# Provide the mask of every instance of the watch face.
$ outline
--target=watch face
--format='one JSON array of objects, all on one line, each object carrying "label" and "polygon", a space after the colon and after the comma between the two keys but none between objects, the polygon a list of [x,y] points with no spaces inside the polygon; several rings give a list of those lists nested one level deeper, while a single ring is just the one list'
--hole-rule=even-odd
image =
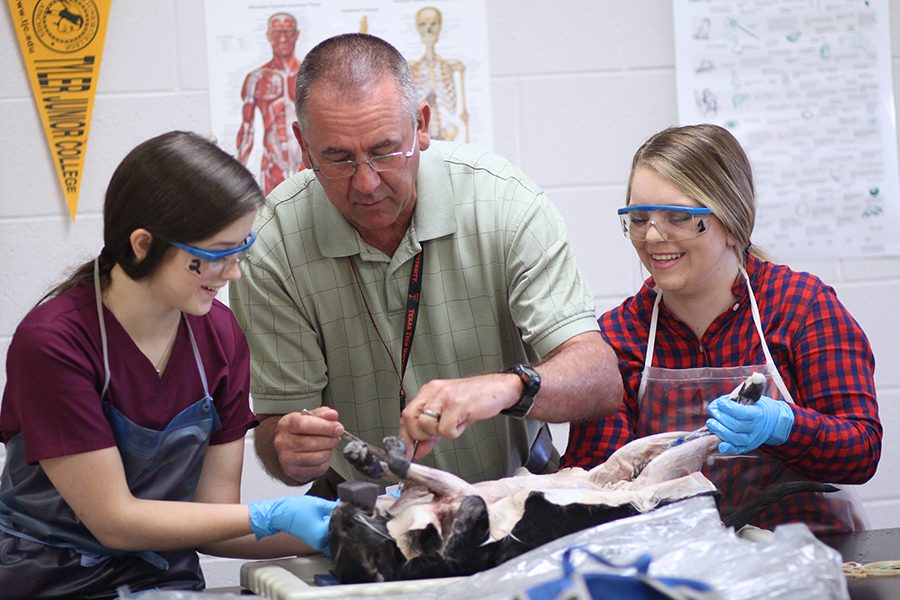
[{"label": "watch face", "polygon": [[532,395],[536,394],[540,387],[541,383],[541,377],[534,368],[529,365],[519,364],[514,367],[515,371],[522,379],[526,388],[525,392],[528,393],[530,390]]},{"label": "watch face", "polygon": [[517,403],[501,412],[521,419],[527,416],[534,402],[535,396],[540,389],[541,381],[541,376],[530,365],[522,364],[516,364],[505,371],[516,374],[521,380],[524,387],[521,395]]}]

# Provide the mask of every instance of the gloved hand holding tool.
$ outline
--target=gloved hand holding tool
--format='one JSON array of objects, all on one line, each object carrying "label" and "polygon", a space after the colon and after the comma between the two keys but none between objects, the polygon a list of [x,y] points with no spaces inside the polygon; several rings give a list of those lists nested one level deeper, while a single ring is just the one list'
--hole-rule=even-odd
[{"label": "gloved hand holding tool", "polygon": [[757,402],[750,404],[740,404],[724,394],[709,404],[708,411],[712,418],[707,421],[707,427],[722,440],[719,446],[719,451],[726,454],[739,454],[749,452],[763,444],[776,446],[786,442],[794,425],[794,412],[787,402],[775,400],[766,396],[761,396]]}]

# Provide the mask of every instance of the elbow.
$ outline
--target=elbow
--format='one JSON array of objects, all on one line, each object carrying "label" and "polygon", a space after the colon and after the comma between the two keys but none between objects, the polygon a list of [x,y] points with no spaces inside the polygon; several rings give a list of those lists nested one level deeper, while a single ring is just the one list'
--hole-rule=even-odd
[{"label": "elbow", "polygon": [[616,377],[611,383],[610,390],[608,390],[604,416],[610,416],[618,412],[623,404],[625,395],[621,377]]},{"label": "elbow", "polygon": [[594,418],[604,418],[616,414],[621,408],[623,404],[625,395],[623,383],[618,369],[614,369],[609,376],[603,378],[596,392],[595,398],[597,398],[595,409]]},{"label": "elbow", "polygon": [[857,467],[851,474],[852,481],[848,482],[856,485],[866,483],[874,477],[880,460],[881,452],[880,444],[878,444],[864,461],[860,461],[860,463]]},{"label": "elbow", "polygon": [[129,535],[127,528],[121,531],[108,527],[93,528],[87,527],[91,533],[102,546],[111,550],[124,551],[130,551],[145,550],[147,549],[135,546],[134,534]]},{"label": "elbow", "polygon": [[848,479],[845,483],[857,485],[866,483],[874,477],[882,454],[882,437],[883,433],[880,423],[877,426],[870,428],[867,442],[864,452],[856,462],[848,474]]},{"label": "elbow", "polygon": [[136,516],[131,516],[126,512],[112,510],[90,515],[83,515],[89,518],[82,518],[82,523],[103,547],[117,551],[141,551],[154,549],[148,547],[143,535],[143,528],[140,524],[135,522]]},{"label": "elbow", "polygon": [[881,446],[879,442],[872,447],[871,446],[865,456],[852,463],[848,464],[848,468],[843,471],[844,475],[842,478],[829,481],[831,483],[850,485],[859,485],[864,484],[873,478],[876,473],[881,454]]},{"label": "elbow", "polygon": [[602,402],[602,416],[606,417],[616,413],[621,407],[624,401],[625,393],[622,374],[619,368],[619,361],[615,351],[610,345],[605,345],[603,358],[604,368],[598,370],[603,373],[602,382],[602,390],[601,394]]},{"label": "elbow", "polygon": [[828,482],[831,483],[846,485],[861,485],[867,483],[874,475],[876,471],[876,465],[871,463],[871,466],[862,464],[860,469],[851,472],[842,480],[838,481],[834,480]]}]

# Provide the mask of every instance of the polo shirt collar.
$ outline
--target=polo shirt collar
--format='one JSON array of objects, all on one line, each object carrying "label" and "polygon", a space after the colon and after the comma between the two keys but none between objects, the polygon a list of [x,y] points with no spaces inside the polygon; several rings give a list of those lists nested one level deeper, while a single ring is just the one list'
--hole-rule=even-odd
[{"label": "polo shirt collar", "polygon": [[[407,232],[407,240],[416,244],[455,233],[457,228],[453,191],[448,168],[438,150],[420,152],[420,164],[416,182],[417,190],[417,202],[411,225]],[[320,251],[323,256],[334,258],[356,255],[367,251],[367,247],[357,232],[328,199],[322,186],[316,181],[312,185],[313,223]]]}]

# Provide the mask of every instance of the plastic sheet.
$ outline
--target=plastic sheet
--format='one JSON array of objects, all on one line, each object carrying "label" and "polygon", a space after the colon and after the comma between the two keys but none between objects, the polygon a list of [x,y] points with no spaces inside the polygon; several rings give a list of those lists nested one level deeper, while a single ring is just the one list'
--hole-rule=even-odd
[{"label": "plastic sheet", "polygon": [[[780,525],[768,542],[742,539],[732,530],[723,526],[713,500],[707,496],[684,500],[648,513],[607,523],[558,539],[493,569],[451,582],[444,586],[407,594],[391,594],[392,598],[428,600],[510,599],[538,584],[562,577],[562,555],[569,546],[582,546],[616,564],[630,563],[648,552],[652,557],[649,574],[655,577],[683,577],[706,582],[714,588],[723,600],[775,599],[794,600],[850,599],[839,553],[816,539],[804,524]],[[335,588],[327,588],[329,598],[345,597],[378,596],[380,583],[350,586],[354,591],[342,597]],[[573,555],[574,568],[595,568],[584,554]]]},{"label": "plastic sheet", "polygon": [[[825,599],[845,599],[849,596],[839,553],[817,540],[805,525],[795,524],[778,527],[770,543],[743,540],[722,525],[712,498],[691,498],[649,513],[609,523],[562,538],[524,555],[515,562],[472,577],[458,585],[478,585],[477,579],[495,579],[497,594],[483,594],[482,598],[509,598],[512,592],[527,588],[538,582],[561,576],[561,555],[568,546],[583,545],[616,564],[631,562],[646,551],[654,558],[648,573],[654,576],[684,577],[704,581],[719,591],[722,597],[731,600],[756,598]],[[444,599],[449,597],[450,589],[445,589]]]}]

